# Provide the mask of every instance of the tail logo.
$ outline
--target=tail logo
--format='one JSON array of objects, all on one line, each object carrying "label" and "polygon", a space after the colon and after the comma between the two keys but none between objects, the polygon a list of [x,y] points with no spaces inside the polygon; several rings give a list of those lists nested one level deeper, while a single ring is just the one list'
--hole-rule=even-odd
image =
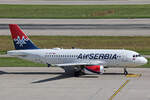
[{"label": "tail logo", "polygon": [[18,35],[17,39],[14,39],[14,43],[15,41],[16,43],[17,44],[21,47],[23,47],[24,44],[28,44],[26,43],[28,40],[29,39],[25,39],[23,35],[22,38],[22,40]]}]

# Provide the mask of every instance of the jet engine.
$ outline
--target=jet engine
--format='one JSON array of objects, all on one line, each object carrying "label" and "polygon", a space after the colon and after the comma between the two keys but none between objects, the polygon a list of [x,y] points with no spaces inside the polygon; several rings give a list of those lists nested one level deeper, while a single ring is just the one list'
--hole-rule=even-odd
[{"label": "jet engine", "polygon": [[83,67],[85,68],[83,69],[85,74],[103,74],[104,72],[104,66],[102,65],[94,65],[90,66]]}]

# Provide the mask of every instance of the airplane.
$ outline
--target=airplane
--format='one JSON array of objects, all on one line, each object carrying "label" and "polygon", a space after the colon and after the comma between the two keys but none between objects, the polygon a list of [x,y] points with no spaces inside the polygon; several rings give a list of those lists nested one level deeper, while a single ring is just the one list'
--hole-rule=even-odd
[{"label": "airplane", "polygon": [[140,66],[145,64],[149,61],[147,59],[142,56],[138,53],[134,51],[122,49],[79,49],[75,48],[69,49],[56,48],[48,49],[41,49],[36,46],[27,36],[20,28],[17,24],[9,24],[9,26],[11,34],[14,44],[14,46],[16,50],[12,50],[7,52],[8,55],[16,57],[34,62],[45,64],[49,65],[47,66],[49,67],[53,66],[58,67],[60,67],[64,69],[66,73],[73,73],[74,76],[78,76],[86,74],[103,74],[104,72],[104,68],[111,67],[120,67],[124,68],[124,74],[127,75],[128,73],[128,71],[126,69],[127,67],[132,66]]}]

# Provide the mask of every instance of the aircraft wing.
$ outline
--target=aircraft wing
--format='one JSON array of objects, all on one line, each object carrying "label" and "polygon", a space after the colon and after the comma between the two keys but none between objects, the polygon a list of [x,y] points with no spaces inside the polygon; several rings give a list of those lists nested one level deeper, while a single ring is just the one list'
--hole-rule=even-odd
[{"label": "aircraft wing", "polygon": [[51,65],[54,66],[62,67],[65,66],[76,66],[89,65],[96,65],[105,64],[103,62],[99,61],[95,61],[91,62],[84,62],[76,63],[72,63],[58,64]]}]

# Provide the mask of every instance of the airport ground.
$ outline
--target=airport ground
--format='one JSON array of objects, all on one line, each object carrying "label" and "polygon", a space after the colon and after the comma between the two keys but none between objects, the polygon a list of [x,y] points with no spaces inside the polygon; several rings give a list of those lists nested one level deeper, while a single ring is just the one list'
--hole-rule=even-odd
[{"label": "airport ground", "polygon": [[150,24],[150,20],[149,18],[145,19],[83,19],[85,20],[81,19],[10,19],[4,18],[6,19],[0,19],[0,35],[10,35],[10,32],[8,28],[8,24],[21,24],[20,26],[23,28],[24,32],[28,35],[36,35],[55,36],[150,36],[150,32],[149,27],[150,27],[149,22]]},{"label": "airport ground", "polygon": [[18,99],[25,100],[42,100],[40,99],[49,100],[49,99],[56,100],[71,100],[105,100],[149,100],[150,98],[149,90],[150,90],[149,86],[150,80],[150,69],[140,68],[128,68],[129,73],[132,74],[138,74],[136,75],[131,75],[127,76],[127,77],[122,74],[123,70],[124,69],[118,68],[112,68],[106,69],[106,70],[105,74],[101,75],[89,75],[78,77],[71,77],[68,75],[64,74],[64,72],[62,69],[58,68],[26,67],[0,67],[0,84],[1,82],[0,89],[1,89],[0,94],[0,98],[3,100],[20,100]]},{"label": "airport ground", "polygon": [[[128,68],[130,75],[125,77],[123,74],[123,69],[119,68],[112,68],[106,69],[105,74],[101,75],[88,75],[80,77],[71,77],[65,74],[63,70],[59,68],[35,67],[0,67],[0,98],[3,100],[44,100],[50,100],[48,99],[57,100],[91,100],[150,100],[150,90],[149,86],[150,80],[150,69],[146,68]],[[29,35],[44,35],[48,36],[51,35],[56,36],[60,35],[69,36],[131,36],[150,36],[149,26],[150,20],[148,19],[100,19],[102,20],[97,19],[93,20],[94,19],[76,19],[78,20],[58,19],[60,20],[53,19],[0,19],[0,30],[0,35],[11,35],[7,27],[1,27],[2,26],[12,23],[18,24],[22,24],[26,26],[34,24],[31,29],[24,27],[24,31]],[[0,4],[30,4],[59,5],[98,5],[102,4],[113,5],[120,4],[124,5],[129,4],[150,4],[149,0],[118,0],[110,1],[112,0],[103,1],[99,0],[95,1],[75,1],[71,0],[65,1],[53,1],[49,0],[43,1],[38,0],[38,1],[31,0],[27,1],[23,0],[0,0]],[[44,31],[41,27],[38,31],[36,24],[45,25],[49,25]],[[55,25],[57,26],[53,29],[49,26]],[[70,29],[62,29],[69,26]],[[85,26],[89,28],[91,29],[86,29]],[[78,23],[77,29],[75,27]],[[99,27],[102,25],[103,29]],[[58,24],[62,25],[58,27]],[[5,45],[9,43],[3,44]]]}]

